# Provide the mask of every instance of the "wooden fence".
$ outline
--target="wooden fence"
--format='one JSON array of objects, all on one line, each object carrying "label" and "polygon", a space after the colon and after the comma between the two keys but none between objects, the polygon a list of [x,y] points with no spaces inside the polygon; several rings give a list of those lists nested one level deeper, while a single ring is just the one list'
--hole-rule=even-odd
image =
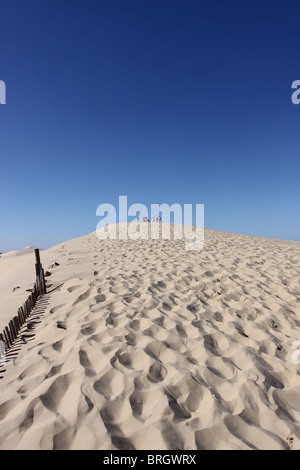
[{"label": "wooden fence", "polygon": [[30,315],[34,307],[39,296],[46,293],[46,289],[44,273],[40,260],[39,251],[37,248],[35,251],[36,265],[35,263],[36,277],[36,282],[35,282],[31,293],[23,305],[18,310],[17,314],[9,323],[4,329],[0,337],[0,341],[4,343],[6,352],[12,346],[18,336],[20,331],[22,327],[25,323]]}]

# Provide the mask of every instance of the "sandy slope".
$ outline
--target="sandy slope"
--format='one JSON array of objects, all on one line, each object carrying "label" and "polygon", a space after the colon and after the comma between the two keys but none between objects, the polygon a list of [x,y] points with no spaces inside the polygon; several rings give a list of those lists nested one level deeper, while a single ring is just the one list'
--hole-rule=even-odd
[{"label": "sandy slope", "polygon": [[5,327],[16,313],[19,308],[27,298],[30,293],[25,290],[31,288],[35,280],[34,252],[34,248],[28,247],[22,250],[0,254],[0,291],[1,295],[0,310],[0,332]]},{"label": "sandy slope", "polygon": [[72,240],[42,252],[42,265],[51,272],[49,291],[38,304],[29,324],[1,367],[0,394],[0,449],[289,449],[300,449],[300,366],[292,362],[292,342],[300,339],[300,243],[266,239],[206,230],[204,248],[200,251],[185,251],[183,240],[98,240],[94,234]]}]

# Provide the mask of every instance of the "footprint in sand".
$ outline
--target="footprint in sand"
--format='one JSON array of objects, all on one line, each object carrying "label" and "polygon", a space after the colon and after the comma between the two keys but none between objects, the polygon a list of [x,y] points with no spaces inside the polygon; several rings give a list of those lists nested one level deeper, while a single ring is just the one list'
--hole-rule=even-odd
[{"label": "footprint in sand", "polygon": [[93,387],[95,391],[105,397],[106,399],[111,400],[117,397],[118,395],[123,393],[124,385],[124,375],[119,371],[115,369],[111,369],[105,373],[94,383]]},{"label": "footprint in sand", "polygon": [[84,350],[80,349],[79,354],[79,359],[80,363],[85,370],[85,373],[87,377],[91,377],[95,376],[96,373],[89,359],[87,352]]},{"label": "footprint in sand", "polygon": [[157,362],[150,366],[147,377],[150,381],[156,383],[160,382],[164,380],[167,374],[167,369],[161,364]]},{"label": "footprint in sand", "polygon": [[72,286],[68,288],[67,287],[68,292],[72,293],[74,291],[81,287],[81,285],[75,285],[73,286]]},{"label": "footprint in sand", "polygon": [[59,305],[58,305],[50,309],[50,314],[54,314],[55,313],[61,309],[65,307],[65,305],[63,304]]},{"label": "footprint in sand", "polygon": [[92,289],[90,288],[86,290],[83,294],[79,295],[77,299],[73,302],[72,306],[74,306],[79,303],[85,300],[90,296],[91,292]]},{"label": "footprint in sand", "polygon": [[65,374],[56,378],[53,382],[45,394],[40,395],[40,399],[45,407],[52,412],[57,413],[58,407],[70,385],[71,381],[72,374]]},{"label": "footprint in sand", "polygon": [[95,303],[100,303],[105,302],[106,298],[107,297],[103,294],[99,294],[95,296],[94,299],[97,302]]}]

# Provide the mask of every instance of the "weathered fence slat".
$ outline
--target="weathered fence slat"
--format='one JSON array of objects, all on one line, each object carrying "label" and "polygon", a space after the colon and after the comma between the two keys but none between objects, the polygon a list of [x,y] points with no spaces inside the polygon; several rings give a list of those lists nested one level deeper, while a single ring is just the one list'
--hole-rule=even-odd
[{"label": "weathered fence slat", "polygon": [[19,308],[18,312],[18,316],[20,324],[21,326],[23,323],[23,317],[24,319],[23,315],[22,308]]},{"label": "weathered fence slat", "polygon": [[13,341],[12,340],[10,332],[8,327],[6,325],[5,330],[8,342],[9,347],[11,346]]},{"label": "weathered fence slat", "polygon": [[24,324],[27,320],[36,303],[36,302],[40,295],[46,294],[46,287],[44,273],[40,259],[39,250],[35,248],[35,257],[36,261],[35,265],[36,275],[36,281],[34,284],[32,292],[22,306],[18,310],[17,314],[9,323],[0,334],[0,340],[5,346],[6,351],[11,347],[18,336],[21,329]]},{"label": "weathered fence slat", "polygon": [[26,319],[23,305],[20,309],[22,317],[22,325],[24,323]]},{"label": "weathered fence slat", "polygon": [[15,322],[15,316],[12,320],[12,324],[15,336],[15,340],[17,338],[18,334],[18,330],[17,326]]},{"label": "weathered fence slat", "polygon": [[6,333],[6,331],[4,328],[2,335],[3,333],[4,341],[6,348],[7,350],[9,347],[9,340]]},{"label": "weathered fence slat", "polygon": [[14,324],[16,332],[17,332],[17,337],[20,329],[20,324],[18,316],[15,316],[13,319]]},{"label": "weathered fence slat", "polygon": [[9,328],[13,342],[16,338],[16,333],[12,320],[10,320],[9,324]]}]

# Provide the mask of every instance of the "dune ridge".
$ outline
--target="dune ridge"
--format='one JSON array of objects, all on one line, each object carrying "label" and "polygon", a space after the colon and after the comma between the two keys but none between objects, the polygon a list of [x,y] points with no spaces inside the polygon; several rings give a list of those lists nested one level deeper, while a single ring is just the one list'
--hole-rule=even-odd
[{"label": "dune ridge", "polygon": [[48,291],[37,307],[32,319],[31,332],[25,327],[16,347],[19,351],[0,366],[0,449],[186,449],[300,449],[300,365],[293,362],[293,342],[300,339],[300,243],[247,236],[205,229],[204,248],[199,251],[185,251],[185,240],[99,240],[94,233],[58,245],[41,253],[43,266],[52,274],[47,279]]}]

